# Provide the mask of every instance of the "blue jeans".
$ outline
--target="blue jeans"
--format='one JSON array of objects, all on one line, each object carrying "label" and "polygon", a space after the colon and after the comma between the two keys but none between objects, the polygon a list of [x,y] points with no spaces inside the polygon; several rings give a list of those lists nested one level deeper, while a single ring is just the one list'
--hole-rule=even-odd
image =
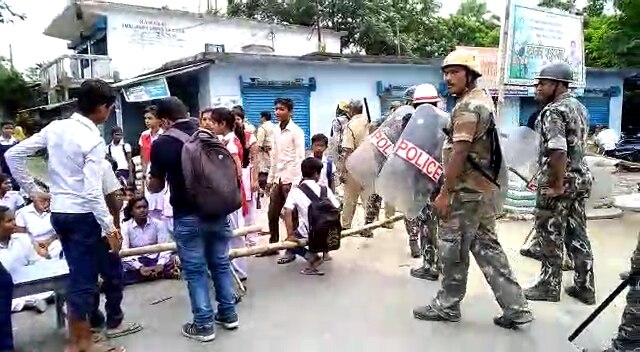
[{"label": "blue jeans", "polygon": [[218,315],[222,318],[236,316],[233,281],[229,257],[229,243],[232,233],[227,217],[212,221],[204,221],[194,215],[174,218],[174,238],[177,246],[177,250],[182,266],[182,271],[187,282],[193,317],[193,321],[198,327],[211,328],[214,322],[214,313],[210,299],[209,286],[209,271],[214,285],[216,299],[218,303]]},{"label": "blue jeans", "polygon": [[12,329],[11,312],[13,288],[13,281],[11,276],[5,268],[4,268],[0,262],[0,351],[13,351],[14,347],[13,342]]},{"label": "blue jeans", "polygon": [[119,325],[123,318],[121,307],[123,295],[123,276],[122,265],[117,255],[109,253],[109,246],[106,239],[102,237],[102,231],[100,226],[92,213],[73,214],[67,213],[51,213],[51,220],[52,225],[60,239],[69,268],[69,277],[67,293],[67,300],[70,316],[80,321],[90,321],[97,312],[99,303],[98,274],[102,276],[104,281],[102,288],[106,298],[107,326],[112,327]]},{"label": "blue jeans", "polygon": [[[303,259],[307,259],[308,249],[305,247],[294,247],[296,248],[289,249],[288,252],[294,255],[297,255],[303,258]],[[302,236],[301,236],[297,229],[294,232],[294,236],[298,239],[306,239]]]}]

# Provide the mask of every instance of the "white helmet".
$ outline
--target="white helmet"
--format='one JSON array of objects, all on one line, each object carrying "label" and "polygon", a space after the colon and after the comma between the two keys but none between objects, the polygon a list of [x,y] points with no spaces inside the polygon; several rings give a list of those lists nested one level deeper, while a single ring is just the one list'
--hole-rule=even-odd
[{"label": "white helmet", "polygon": [[424,103],[436,103],[440,101],[439,95],[434,85],[427,83],[421,84],[416,87],[413,96],[413,104]]}]

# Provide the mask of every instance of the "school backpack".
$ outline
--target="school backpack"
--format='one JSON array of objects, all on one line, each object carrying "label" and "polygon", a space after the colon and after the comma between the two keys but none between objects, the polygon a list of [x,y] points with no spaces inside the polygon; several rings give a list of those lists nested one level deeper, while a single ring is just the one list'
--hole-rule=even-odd
[{"label": "school backpack", "polygon": [[327,196],[327,187],[321,186],[320,196],[316,195],[307,185],[303,183],[298,186],[311,202],[308,208],[308,218],[309,228],[308,243],[309,251],[316,253],[338,250],[340,248],[341,234],[342,227],[340,217],[340,210],[336,208]]},{"label": "school backpack", "polygon": [[218,219],[231,213],[241,208],[242,204],[240,178],[237,174],[236,165],[232,155],[219,139],[219,138],[208,131],[199,128],[192,136],[175,128],[171,128],[163,134],[181,140],[183,144],[181,159],[186,191],[188,196],[196,206],[200,217],[204,219]]}]

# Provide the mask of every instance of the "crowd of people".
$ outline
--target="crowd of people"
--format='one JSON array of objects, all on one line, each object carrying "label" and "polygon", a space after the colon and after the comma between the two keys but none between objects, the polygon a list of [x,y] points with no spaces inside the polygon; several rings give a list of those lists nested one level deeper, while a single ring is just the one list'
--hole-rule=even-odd
[{"label": "crowd of people", "polygon": [[[165,98],[144,110],[147,129],[138,139],[142,170],[136,170],[130,145],[124,141],[121,128],[111,130],[111,143],[106,145],[96,126],[106,121],[116,101],[114,90],[102,80],[86,80],[78,94],[78,112],[67,119],[55,121],[20,143],[13,141],[4,126],[0,145],[11,145],[3,151],[7,175],[0,176],[0,351],[13,351],[11,317],[13,284],[11,274],[16,268],[45,260],[66,260],[69,267],[67,298],[69,342],[67,351],[125,351],[123,347],[104,347],[100,340],[138,332],[143,326],[126,320],[121,304],[124,285],[157,279],[185,279],[194,319],[182,325],[182,335],[204,343],[215,339],[215,324],[231,331],[239,326],[234,276],[246,283],[250,276],[246,258],[229,259],[229,250],[257,245],[258,233],[234,237],[232,231],[255,223],[263,194],[269,197],[267,213],[270,243],[280,242],[280,220],[284,220],[287,241],[301,243],[277,259],[278,264],[288,264],[300,257],[307,261],[301,275],[323,276],[322,263],[331,260],[334,234],[351,227],[359,198],[365,208],[365,223],[371,223],[379,216],[382,200],[349,172],[346,161],[368,138],[377,125],[372,123],[358,100],[339,102],[329,137],[319,133],[311,137],[311,156],[306,156],[304,131],[292,120],[296,108],[290,98],[277,98],[274,103],[275,125],[269,112],[261,112],[261,123],[256,129],[247,122],[242,107],[204,109],[196,120],[189,117],[187,107],[176,97]],[[574,283],[565,293],[588,305],[595,304],[593,256],[587,235],[584,203],[590,192],[591,178],[583,156],[588,122],[586,109],[570,94],[571,70],[564,64],[552,64],[541,71],[536,87],[536,99],[544,106],[533,125],[541,136],[536,223],[542,254],[541,278],[531,289],[521,289],[496,234],[497,184],[495,108],[492,98],[475,84],[481,75],[475,56],[456,50],[445,59],[442,68],[449,92],[458,98],[450,116],[438,109],[437,116],[447,122],[448,135],[441,154],[444,171],[439,187],[417,217],[404,219],[412,257],[423,257],[423,265],[410,271],[412,277],[434,281],[441,279],[440,288],[430,304],[413,309],[417,320],[458,322],[461,318],[460,304],[465,295],[471,252],[482,271],[504,313],[493,320],[496,325],[511,330],[534,320],[528,301],[559,301],[564,245],[574,262]],[[632,286],[619,332],[613,343],[613,351],[627,351],[638,343],[637,280]],[[235,189],[224,195],[239,200],[231,212],[214,216],[203,211],[199,202],[192,197],[194,191],[212,192],[223,181]],[[43,149],[48,151],[49,190],[41,189],[27,168],[25,158]],[[406,104],[437,109],[440,98],[434,86],[425,83],[406,93]],[[193,164],[207,164],[228,161],[228,169],[196,185],[193,180]],[[178,250],[120,258],[119,250],[163,243],[173,240]],[[21,304],[41,311],[49,295],[24,299]],[[631,277],[637,277],[640,246],[633,256]],[[134,187],[137,172],[144,174],[141,190]],[[392,204],[385,204],[387,218],[396,213]],[[216,309],[210,299],[210,279],[215,291]],[[336,196],[336,188],[341,184],[344,196],[341,203]],[[105,316],[99,308],[101,292],[105,297]],[[19,188],[29,197],[30,205],[14,190]],[[280,256],[274,249],[258,256]],[[192,149],[195,144],[202,147],[197,156]],[[228,180],[215,180],[223,175],[234,175]],[[373,237],[372,231],[364,231],[363,237]]]}]

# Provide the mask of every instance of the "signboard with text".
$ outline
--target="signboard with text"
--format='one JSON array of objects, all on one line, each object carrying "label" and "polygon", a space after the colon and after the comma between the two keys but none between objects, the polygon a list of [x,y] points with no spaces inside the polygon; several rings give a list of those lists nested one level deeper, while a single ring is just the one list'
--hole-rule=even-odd
[{"label": "signboard with text", "polygon": [[169,97],[170,95],[169,89],[165,78],[158,79],[142,82],[138,84],[127,87],[123,89],[124,95],[127,102],[141,102]]},{"label": "signboard with text", "polygon": [[480,69],[482,76],[478,81],[478,85],[480,88],[491,89],[498,89],[498,75],[497,70],[499,57],[498,48],[488,47],[480,47],[456,46],[456,50],[461,50],[472,53],[476,56],[480,63]]},{"label": "signboard with text", "polygon": [[505,68],[505,84],[522,85],[532,85],[535,81],[535,77],[545,65],[555,62],[566,62],[572,67],[574,78],[572,86],[585,87],[584,42],[582,17],[557,10],[514,3],[511,7],[509,19],[507,24],[509,33],[506,45]]}]

